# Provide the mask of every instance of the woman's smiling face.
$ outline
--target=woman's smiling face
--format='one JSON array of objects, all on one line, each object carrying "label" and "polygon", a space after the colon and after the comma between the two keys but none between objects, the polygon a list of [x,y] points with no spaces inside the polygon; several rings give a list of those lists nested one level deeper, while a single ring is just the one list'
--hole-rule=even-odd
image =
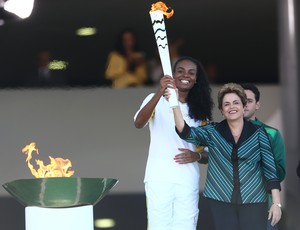
[{"label": "woman's smiling face", "polygon": [[243,118],[244,112],[244,107],[240,97],[237,94],[233,93],[228,93],[224,95],[222,105],[222,112],[226,120],[234,120],[238,119]]},{"label": "woman's smiling face", "polygon": [[195,63],[189,60],[183,60],[179,62],[178,62],[175,68],[174,76],[176,86],[178,89],[179,90],[188,91],[193,87],[196,82],[197,78],[197,67]]}]

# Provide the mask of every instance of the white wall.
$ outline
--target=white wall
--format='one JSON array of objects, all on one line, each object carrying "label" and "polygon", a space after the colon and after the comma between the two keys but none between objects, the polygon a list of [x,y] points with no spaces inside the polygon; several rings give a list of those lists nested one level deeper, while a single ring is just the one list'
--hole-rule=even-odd
[{"label": "white wall", "polygon": [[[66,90],[60,89],[42,90],[23,89],[15,90],[0,90],[0,102],[1,108],[0,115],[1,123],[0,152],[1,156],[0,165],[0,184],[19,179],[33,178],[25,162],[26,155],[21,152],[23,147],[31,142],[36,142],[40,154],[36,158],[43,160],[46,164],[50,163],[47,156],[67,158],[73,162],[74,177],[106,177],[119,179],[119,182],[111,193],[135,193],[144,192],[143,182],[144,170],[147,157],[149,138],[148,127],[141,130],[135,129],[133,122],[133,117],[144,97],[151,92],[155,92],[157,88],[141,88],[118,90],[114,90],[107,88],[91,88],[89,89],[74,89]],[[261,101],[263,105],[259,114],[260,119],[282,130],[281,123],[281,115],[279,98],[280,88],[276,86],[259,86],[262,96]],[[223,119],[215,108],[214,115],[216,121]],[[215,100],[219,86],[213,86],[213,96]],[[8,195],[5,189],[0,187],[0,196]],[[205,167],[202,167],[202,182],[205,178]]]}]

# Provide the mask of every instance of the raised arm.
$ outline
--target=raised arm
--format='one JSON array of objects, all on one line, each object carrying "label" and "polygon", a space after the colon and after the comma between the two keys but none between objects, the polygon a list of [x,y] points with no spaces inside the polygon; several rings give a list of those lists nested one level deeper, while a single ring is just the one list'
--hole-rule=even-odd
[{"label": "raised arm", "polygon": [[181,133],[183,130],[185,123],[185,121],[184,120],[179,106],[177,106],[173,108],[174,119],[175,121],[175,125],[179,133]]},{"label": "raised arm", "polygon": [[172,77],[168,76],[165,76],[161,78],[159,87],[157,91],[148,103],[141,109],[137,115],[134,120],[134,124],[136,128],[143,128],[147,123],[151,117],[159,100],[160,100],[161,96],[163,96],[168,85],[173,83]]}]

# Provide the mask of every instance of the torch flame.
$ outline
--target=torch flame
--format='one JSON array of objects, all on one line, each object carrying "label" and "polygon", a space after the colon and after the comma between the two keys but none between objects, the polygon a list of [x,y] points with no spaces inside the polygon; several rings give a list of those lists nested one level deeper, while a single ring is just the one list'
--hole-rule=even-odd
[{"label": "torch flame", "polygon": [[174,11],[171,7],[167,7],[165,3],[161,1],[155,3],[151,5],[151,10],[150,12],[158,10],[161,10],[163,13],[167,18],[168,19],[173,16],[174,12]]},{"label": "torch flame", "polygon": [[71,161],[68,159],[58,158],[54,158],[50,156],[49,155],[50,160],[50,164],[48,165],[44,165],[44,162],[40,160],[36,160],[36,164],[40,167],[39,168],[38,170],[34,169],[34,168],[30,161],[32,158],[32,153],[35,152],[38,156],[39,154],[38,150],[36,147],[36,143],[33,142],[28,145],[25,146],[21,151],[27,155],[26,161],[29,168],[32,174],[37,178],[61,177],[71,177],[74,173],[75,172],[68,169],[72,166]]}]

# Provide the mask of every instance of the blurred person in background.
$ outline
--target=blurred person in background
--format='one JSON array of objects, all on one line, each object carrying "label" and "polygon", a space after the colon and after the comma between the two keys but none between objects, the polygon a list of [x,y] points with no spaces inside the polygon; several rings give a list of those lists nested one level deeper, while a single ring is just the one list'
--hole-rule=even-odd
[{"label": "blurred person in background", "polygon": [[30,73],[28,78],[26,82],[25,81],[25,86],[32,87],[63,87],[67,85],[67,80],[66,75],[63,70],[56,69],[52,69],[50,68],[50,64],[52,60],[52,56],[49,50],[42,50],[37,53],[36,60],[36,64],[34,67],[33,71]]},{"label": "blurred person in background", "polygon": [[146,65],[145,56],[143,52],[139,49],[138,44],[136,33],[131,29],[124,29],[118,34],[114,50],[110,52],[107,60],[107,64],[105,72],[105,78],[111,81],[113,88],[123,88],[130,87],[143,86],[147,79],[147,69]]},{"label": "blurred person in background", "polygon": [[[149,73],[149,84],[153,85],[157,85],[160,83],[160,79],[164,76],[160,58],[158,52],[157,52],[155,57],[151,59],[148,63]],[[181,49],[184,43],[184,39],[180,37],[175,37],[177,38],[171,38],[168,43],[169,45],[169,52],[171,64],[172,70],[176,62],[181,56]]]}]

